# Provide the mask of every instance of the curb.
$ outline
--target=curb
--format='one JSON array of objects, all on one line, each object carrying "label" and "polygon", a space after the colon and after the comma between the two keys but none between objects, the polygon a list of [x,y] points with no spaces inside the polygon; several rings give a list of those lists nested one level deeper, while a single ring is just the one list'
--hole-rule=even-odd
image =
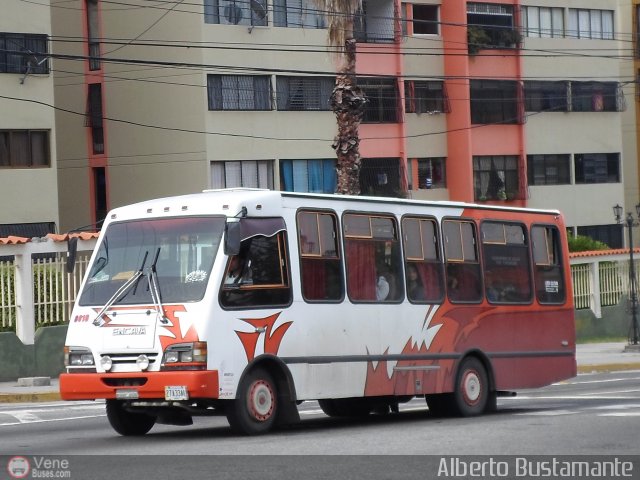
[{"label": "curb", "polygon": [[618,371],[640,370],[640,363],[617,363],[613,364],[605,364],[585,365],[581,365],[577,367],[577,372],[585,374],[586,373],[598,373]]},{"label": "curb", "polygon": [[0,394],[0,404],[13,403],[32,403],[56,401],[60,401],[61,397],[59,392],[47,392],[45,393],[32,393],[10,394]]}]

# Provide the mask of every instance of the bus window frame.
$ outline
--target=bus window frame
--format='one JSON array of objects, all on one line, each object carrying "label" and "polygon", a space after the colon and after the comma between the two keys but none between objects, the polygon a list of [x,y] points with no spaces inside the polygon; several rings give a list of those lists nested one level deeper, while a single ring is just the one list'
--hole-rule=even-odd
[{"label": "bus window frame", "polygon": [[[568,294],[567,269],[565,263],[563,247],[563,239],[561,230],[557,225],[550,223],[535,222],[530,225],[531,246],[530,246],[533,276],[533,286],[535,299],[540,306],[554,306],[565,305],[568,301]],[[560,277],[563,283],[562,287],[563,295],[562,301],[553,302],[540,300],[536,286],[537,276],[537,266],[543,266],[550,267],[557,266],[561,268]],[[537,264],[535,260],[533,236],[533,229],[536,227],[542,227],[546,229],[554,229],[557,233],[558,245],[558,263],[554,264],[550,262]],[[549,257],[547,253],[547,261]]]},{"label": "bus window frame", "polygon": [[[445,268],[445,277],[446,298],[452,304],[460,304],[464,305],[475,304],[481,304],[484,300],[484,287],[483,268],[480,251],[478,227],[476,220],[469,217],[443,216],[440,221],[442,233],[442,242],[443,260]],[[454,264],[470,264],[478,266],[480,294],[478,300],[456,300],[451,298],[450,293],[451,289],[450,285],[448,267],[449,263]],[[465,261],[464,252],[464,243],[461,239],[463,258],[450,260],[447,257],[445,231],[444,224],[447,220],[459,223],[469,223],[473,226],[474,240],[476,258],[475,262]]]},{"label": "bus window frame", "polygon": [[[402,251],[404,276],[405,294],[408,301],[413,304],[442,304],[446,296],[446,277],[443,244],[443,238],[440,223],[437,217],[431,215],[409,214],[403,214],[399,221]],[[439,265],[439,272],[441,284],[441,296],[436,300],[417,300],[409,298],[408,290],[407,265],[411,263],[430,263]],[[422,259],[412,257],[408,257],[406,253],[404,231],[404,223],[406,219],[424,220],[433,222],[435,227],[434,232],[436,236],[436,240],[437,262],[428,261],[425,259],[424,246],[421,241],[421,246],[423,253]]]},{"label": "bus window frame", "polygon": [[[343,210],[340,220],[342,228],[342,243],[344,268],[343,272],[346,296],[352,304],[400,304],[404,302],[405,294],[404,271],[401,232],[400,224],[396,215],[390,212],[353,210]],[[392,299],[388,300],[384,299],[362,300],[353,298],[349,288],[349,264],[346,253],[346,243],[348,240],[377,242],[382,241],[395,241],[398,245],[398,260],[400,264],[395,270],[390,272],[395,275],[395,286],[400,289],[399,294],[396,299]],[[369,217],[369,236],[359,235],[347,235],[346,230],[347,223],[344,218],[351,215],[356,216],[364,216]],[[375,237],[371,220],[373,218],[379,218],[390,219],[394,228],[394,234],[395,240]],[[379,276],[379,272],[375,271],[376,283]]]},{"label": "bus window frame", "polygon": [[[323,303],[338,304],[344,302],[346,295],[345,261],[343,252],[342,229],[339,215],[335,210],[309,207],[302,207],[297,209],[295,215],[296,225],[295,236],[298,247],[299,274],[298,279],[300,283],[300,292],[303,299],[306,303],[314,304]],[[307,299],[304,294],[302,272],[302,262],[303,258],[309,258],[322,260],[330,257],[323,257],[321,253],[319,255],[309,254],[303,254],[300,242],[300,226],[299,215],[302,213],[313,213],[317,215],[328,215],[332,216],[335,223],[335,227],[336,259],[339,266],[340,294],[339,298],[335,299]],[[322,252],[322,247],[319,251]]]},{"label": "bus window frame", "polygon": [[[535,295],[535,286],[533,262],[531,234],[526,223],[509,220],[505,220],[498,218],[483,218],[479,226],[482,262],[483,288],[484,295],[488,303],[495,305],[532,305]],[[528,263],[529,293],[529,299],[522,301],[492,300],[487,294],[488,285],[486,279],[487,274],[486,261],[486,257],[484,249],[484,245],[489,245],[493,246],[500,245],[506,247],[510,246],[525,250]],[[483,232],[483,226],[488,223],[499,224],[503,225],[503,241],[486,241],[482,238]],[[508,242],[507,234],[504,228],[507,224],[521,227],[524,234],[524,238],[523,243],[519,244]]]}]

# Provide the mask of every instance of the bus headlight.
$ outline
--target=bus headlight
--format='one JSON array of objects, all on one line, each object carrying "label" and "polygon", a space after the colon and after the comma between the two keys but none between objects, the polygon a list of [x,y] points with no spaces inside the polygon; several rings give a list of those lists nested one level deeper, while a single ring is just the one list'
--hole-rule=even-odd
[{"label": "bus headlight", "polygon": [[164,352],[162,364],[163,368],[176,369],[202,369],[206,368],[207,356],[207,346],[206,342],[194,342],[190,343],[183,343],[171,345]]},{"label": "bus headlight", "polygon": [[90,349],[83,347],[70,347],[64,346],[64,363],[66,367],[90,367],[95,366],[94,358],[92,353]]}]

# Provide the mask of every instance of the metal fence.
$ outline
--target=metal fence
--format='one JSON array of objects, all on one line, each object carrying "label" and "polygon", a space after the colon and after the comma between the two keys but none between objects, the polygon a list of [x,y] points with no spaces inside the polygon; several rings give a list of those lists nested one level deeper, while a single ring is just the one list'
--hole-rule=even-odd
[{"label": "metal fence", "polygon": [[[78,252],[74,272],[66,273],[66,254],[55,254],[48,258],[33,259],[32,264],[32,273],[34,288],[33,302],[36,326],[43,326],[62,323],[68,321],[83,277],[87,268],[91,252]],[[16,301],[15,264],[11,261],[0,262],[0,327],[4,330],[11,330],[15,328],[17,302]]]}]

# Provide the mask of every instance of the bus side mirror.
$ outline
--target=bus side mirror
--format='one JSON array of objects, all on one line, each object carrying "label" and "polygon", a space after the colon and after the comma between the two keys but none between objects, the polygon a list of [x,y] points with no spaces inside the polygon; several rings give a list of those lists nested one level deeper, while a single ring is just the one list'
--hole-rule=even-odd
[{"label": "bus side mirror", "polygon": [[78,237],[70,237],[68,240],[68,246],[66,266],[66,273],[73,273],[75,266],[76,259],[77,253],[77,247]]},{"label": "bus side mirror", "polygon": [[227,222],[225,228],[224,253],[229,256],[238,255],[240,251],[241,236],[240,233],[240,222]]}]

